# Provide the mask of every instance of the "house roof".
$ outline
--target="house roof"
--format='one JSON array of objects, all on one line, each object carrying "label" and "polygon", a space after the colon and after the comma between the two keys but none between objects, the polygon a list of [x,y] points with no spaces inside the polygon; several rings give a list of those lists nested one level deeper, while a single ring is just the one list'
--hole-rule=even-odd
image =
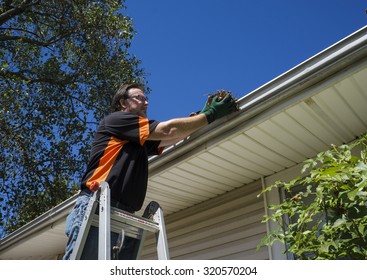
[{"label": "house roof", "polygon": [[[367,26],[359,30],[252,92],[240,98],[238,102],[240,110],[211,124],[177,144],[168,148],[162,155],[149,160],[149,178],[146,202],[154,200],[159,202],[166,216],[195,205],[296,165],[308,158],[312,158],[319,152],[329,149],[331,144],[348,143],[367,131]],[[36,259],[49,258],[63,252],[66,241],[64,234],[65,218],[76,197],[72,197],[25,226],[0,241],[0,259]]]}]

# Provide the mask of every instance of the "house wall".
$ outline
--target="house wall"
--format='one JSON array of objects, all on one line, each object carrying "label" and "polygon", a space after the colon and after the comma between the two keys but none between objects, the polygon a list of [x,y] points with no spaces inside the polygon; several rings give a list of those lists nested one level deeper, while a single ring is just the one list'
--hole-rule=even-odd
[{"label": "house wall", "polygon": [[[166,228],[171,259],[184,259],[188,260],[197,259],[245,259],[260,260],[269,258],[268,248],[264,247],[257,251],[256,248],[262,238],[266,233],[266,225],[260,222],[264,214],[264,200],[256,196],[261,192],[261,180],[257,182],[244,186],[211,200],[171,215],[165,218]],[[142,255],[142,259],[157,259],[156,255],[155,240],[153,234],[147,238]]]},{"label": "house wall", "polygon": [[[208,260],[218,259],[247,260],[288,259],[283,253],[285,245],[276,242],[271,248],[265,247],[256,250],[257,246],[268,231],[272,230],[278,225],[271,223],[261,223],[262,219],[267,210],[265,205],[279,203],[280,195],[278,191],[272,191],[263,196],[257,197],[263,188],[272,184],[277,180],[288,181],[300,175],[303,164],[302,163],[257,181],[200,204],[165,217],[166,228],[171,259],[176,260],[184,259],[189,260],[201,259]],[[152,234],[147,237],[142,254],[142,259],[157,259],[154,235]]]}]

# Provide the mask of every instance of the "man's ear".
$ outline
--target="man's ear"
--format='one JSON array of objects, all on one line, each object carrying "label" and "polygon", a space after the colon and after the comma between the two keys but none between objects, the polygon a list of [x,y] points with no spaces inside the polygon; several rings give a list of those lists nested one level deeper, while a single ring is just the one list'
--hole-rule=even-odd
[{"label": "man's ear", "polygon": [[119,102],[122,110],[126,110],[126,106],[124,98],[123,100],[122,98]]}]

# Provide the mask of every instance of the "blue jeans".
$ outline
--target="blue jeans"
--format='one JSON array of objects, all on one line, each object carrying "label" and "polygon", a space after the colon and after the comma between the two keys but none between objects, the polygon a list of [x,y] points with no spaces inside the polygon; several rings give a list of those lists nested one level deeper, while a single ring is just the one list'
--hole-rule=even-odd
[{"label": "blue jeans", "polygon": [[[68,238],[64,257],[62,258],[65,260],[69,260],[76,242],[83,220],[89,201],[93,194],[82,193],[77,199],[75,205],[69,214],[66,220],[66,225],[65,232]],[[91,226],[84,247],[81,257],[81,259],[90,260],[94,260],[98,259],[98,228]],[[118,256],[118,259],[136,259],[138,249],[140,240],[130,237],[125,236],[124,240],[123,247]],[[111,232],[111,252],[114,245],[115,245],[118,238],[118,233]],[[111,254],[112,257],[112,251]]]}]

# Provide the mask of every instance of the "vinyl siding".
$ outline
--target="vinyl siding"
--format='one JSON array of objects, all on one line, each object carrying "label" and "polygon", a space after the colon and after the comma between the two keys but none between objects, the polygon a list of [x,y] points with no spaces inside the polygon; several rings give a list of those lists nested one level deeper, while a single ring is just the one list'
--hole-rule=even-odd
[{"label": "vinyl siding", "polygon": [[[188,260],[197,259],[209,260],[214,259],[269,259],[267,248],[262,248],[257,252],[256,247],[266,232],[266,225],[260,222],[264,214],[264,204],[262,198],[256,198],[261,190],[261,182],[256,182],[225,194],[214,199],[170,215],[165,220],[171,259],[177,260],[182,259]],[[142,259],[157,259],[156,252],[154,235],[150,235],[146,240],[142,255]]]}]

